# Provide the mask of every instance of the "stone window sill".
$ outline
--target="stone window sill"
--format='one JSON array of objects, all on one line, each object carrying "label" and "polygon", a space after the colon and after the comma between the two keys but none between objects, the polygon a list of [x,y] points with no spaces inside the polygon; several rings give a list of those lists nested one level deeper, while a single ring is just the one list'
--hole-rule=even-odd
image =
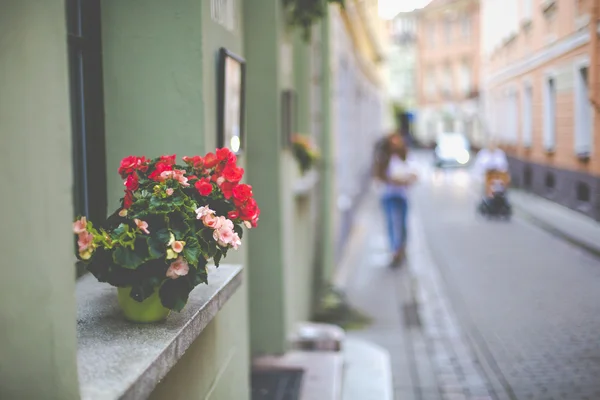
[{"label": "stone window sill", "polygon": [[308,195],[316,185],[319,179],[319,173],[315,170],[310,170],[302,176],[296,179],[295,183],[294,181],[293,191],[296,197],[302,197]]},{"label": "stone window sill", "polygon": [[78,367],[81,399],[136,399],[147,398],[158,383],[180,359],[188,348],[220,310],[241,284],[242,280],[242,267],[238,265],[228,265],[222,264],[219,268],[209,267],[209,285],[199,285],[190,295],[188,303],[181,313],[172,312],[165,322],[147,325],[130,323],[122,317],[117,301],[116,289],[108,284],[100,283],[90,274],[83,277],[77,282],[76,294],[77,298]]}]

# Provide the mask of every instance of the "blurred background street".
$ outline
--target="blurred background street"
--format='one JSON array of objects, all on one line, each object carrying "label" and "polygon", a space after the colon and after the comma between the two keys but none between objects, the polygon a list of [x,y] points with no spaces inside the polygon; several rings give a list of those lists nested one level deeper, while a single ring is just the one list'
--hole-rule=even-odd
[{"label": "blurred background street", "polygon": [[[375,317],[375,323],[364,330],[350,333],[374,341],[388,349],[392,355],[396,399],[600,399],[600,344],[597,333],[600,329],[600,258],[532,223],[525,211],[518,211],[511,221],[485,219],[474,211],[481,195],[470,169],[437,170],[432,167],[433,154],[420,150],[416,156],[423,177],[409,199],[413,209],[408,260],[405,265],[395,270],[389,268],[389,255],[381,210],[374,192],[364,204],[357,222],[358,247],[354,248],[344,285],[351,302]],[[579,215],[562,208],[563,220],[577,225]],[[541,199],[537,208],[544,206]]]}]

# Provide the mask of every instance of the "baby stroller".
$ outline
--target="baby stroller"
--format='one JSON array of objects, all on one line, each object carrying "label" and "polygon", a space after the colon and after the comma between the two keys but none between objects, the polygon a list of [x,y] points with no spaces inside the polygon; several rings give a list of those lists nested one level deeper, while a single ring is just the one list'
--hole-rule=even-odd
[{"label": "baby stroller", "polygon": [[483,197],[478,206],[478,211],[483,215],[489,217],[497,217],[510,218],[512,214],[512,209],[510,204],[508,201],[506,192],[510,181],[510,176],[507,172],[494,170],[490,170],[486,172],[485,181],[485,192]]}]

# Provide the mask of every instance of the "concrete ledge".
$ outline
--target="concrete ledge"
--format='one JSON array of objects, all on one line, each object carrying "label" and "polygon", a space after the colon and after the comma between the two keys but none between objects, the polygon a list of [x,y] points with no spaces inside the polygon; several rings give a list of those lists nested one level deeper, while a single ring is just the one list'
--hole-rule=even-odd
[{"label": "concrete ledge", "polygon": [[393,400],[393,387],[391,369],[391,362],[388,352],[379,346],[363,340],[352,338],[347,338],[344,343],[344,348],[343,352],[344,360],[344,371],[343,400]]},{"label": "concrete ledge", "polygon": [[338,326],[330,324],[309,322],[298,323],[298,326],[290,341],[292,349],[308,351],[340,351],[345,337],[345,331]]},{"label": "concrete ledge", "polygon": [[300,400],[341,400],[342,378],[342,369],[343,361],[341,353],[335,352],[291,351],[281,356],[267,356],[256,358],[253,362],[253,369],[302,369],[304,373],[301,387]]},{"label": "concrete ledge", "polygon": [[158,383],[179,360],[191,344],[200,334],[242,283],[242,267],[238,265],[221,265],[217,270],[214,266],[209,268],[209,284],[196,287],[190,295],[188,303],[181,313],[172,312],[166,322],[146,325],[130,323],[123,318],[117,302],[116,289],[108,284],[100,283],[91,275],[85,276],[78,281],[76,291],[78,310],[77,328],[78,338],[78,367],[81,399],[105,400],[112,399],[140,399],[147,398]]}]

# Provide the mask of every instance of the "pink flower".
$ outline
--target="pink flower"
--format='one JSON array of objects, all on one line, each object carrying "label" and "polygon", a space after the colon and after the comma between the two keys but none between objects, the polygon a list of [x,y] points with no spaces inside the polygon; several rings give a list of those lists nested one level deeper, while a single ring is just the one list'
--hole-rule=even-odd
[{"label": "pink flower", "polygon": [[202,219],[205,215],[212,214],[214,215],[215,211],[211,210],[208,206],[202,206],[195,210],[195,211],[197,215],[197,219]]},{"label": "pink flower", "polygon": [[234,232],[233,237],[230,244],[236,251],[238,248],[242,243],[237,233]]},{"label": "pink flower", "polygon": [[185,172],[185,170],[174,170],[173,169],[172,174],[173,179],[177,180],[182,186],[189,186],[188,179],[188,178],[184,176]]},{"label": "pink flower", "polygon": [[75,234],[80,234],[84,232],[86,232],[87,222],[85,215],[78,220],[74,222],[73,226],[73,230]]},{"label": "pink flower", "polygon": [[252,225],[250,221],[243,221],[243,222],[246,227],[246,228],[251,229],[252,227]]},{"label": "pink flower", "polygon": [[77,241],[79,248],[79,252],[83,252],[91,247],[93,243],[94,238],[92,234],[86,231],[79,233],[78,242]]},{"label": "pink flower", "polygon": [[183,250],[185,243],[186,242],[180,241],[174,241],[171,246],[174,252],[177,253],[181,253]]},{"label": "pink flower", "polygon": [[225,246],[231,243],[234,238],[235,233],[233,230],[233,222],[229,220],[222,216],[219,217],[220,223],[220,227],[213,232],[213,238],[217,241],[220,246]]},{"label": "pink flower", "polygon": [[138,219],[134,219],[134,222],[139,229],[145,233],[148,234],[150,233],[148,229],[148,223],[144,221]]},{"label": "pink flower", "polygon": [[179,257],[174,261],[173,261],[166,272],[166,276],[171,279],[176,279],[180,277],[188,274],[189,270],[189,266],[183,257]]},{"label": "pink flower", "polygon": [[166,191],[167,196],[171,196],[174,192],[174,189],[172,188],[167,188]]},{"label": "pink flower", "polygon": [[222,220],[220,218],[213,214],[206,214],[202,219],[202,221],[206,227],[208,227],[214,229],[219,229],[222,224]]},{"label": "pink flower", "polygon": [[214,231],[213,233],[213,237],[217,242],[219,245],[224,246],[228,245],[233,239],[234,234],[236,234],[231,230],[226,228],[226,227],[222,227],[219,229]]}]

